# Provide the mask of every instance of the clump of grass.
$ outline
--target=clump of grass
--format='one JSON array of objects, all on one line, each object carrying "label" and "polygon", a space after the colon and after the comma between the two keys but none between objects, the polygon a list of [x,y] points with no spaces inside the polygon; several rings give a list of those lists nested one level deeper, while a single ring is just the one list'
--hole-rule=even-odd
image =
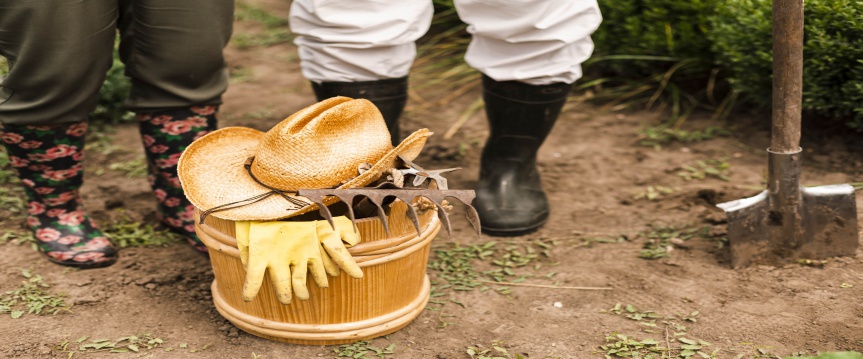
[{"label": "clump of grass", "polygon": [[663,146],[673,143],[686,143],[697,142],[712,139],[721,136],[729,136],[730,132],[721,127],[715,126],[710,126],[703,129],[695,130],[687,130],[681,129],[670,123],[664,123],[659,125],[645,128],[636,138],[638,144],[644,146],[653,147],[658,150]]},{"label": "clump of grass", "polygon": [[687,240],[695,237],[710,238],[710,226],[692,226],[681,228],[674,226],[658,226],[648,225],[652,228],[646,231],[637,233],[637,237],[647,238],[643,248],[639,254],[639,258],[650,259],[657,259],[671,256],[669,255],[674,246],[680,245]]},{"label": "clump of grass", "polygon": [[128,161],[122,162],[113,163],[109,165],[110,169],[124,173],[126,178],[143,178],[147,176],[147,163],[144,157],[140,157]]},{"label": "clump of grass", "polygon": [[[466,351],[470,358],[481,359],[527,359],[531,357],[529,354],[515,353],[511,353],[509,349],[506,348],[506,344],[502,341],[498,340],[493,340],[491,344],[487,347],[482,345],[473,346],[469,346]],[[550,358],[559,359],[559,357],[551,357],[547,356],[546,358]]]},{"label": "clump of grass", "polygon": [[390,355],[393,355],[396,344],[392,343],[384,348],[379,348],[371,345],[371,341],[359,341],[349,344],[341,345],[337,348],[333,349],[337,357],[341,358],[345,357],[358,359],[365,358],[383,358]]},{"label": "clump of grass", "polygon": [[651,201],[656,201],[662,199],[666,195],[676,192],[676,190],[670,187],[655,185],[657,186],[652,185],[646,187],[643,191],[637,192],[633,197],[634,200],[645,199]]},{"label": "clump of grass", "polygon": [[165,342],[162,338],[154,337],[149,333],[142,334],[123,337],[114,340],[108,339],[96,339],[88,341],[89,336],[85,336],[73,341],[66,339],[56,346],[54,349],[64,353],[69,353],[70,357],[77,352],[89,353],[98,352],[121,353],[138,353],[152,350],[159,347]]},{"label": "clump of grass", "polygon": [[40,275],[34,274],[29,270],[22,270],[21,274],[26,280],[21,281],[20,285],[15,289],[5,292],[5,294],[0,294],[0,314],[4,314],[9,313],[12,319],[16,319],[26,314],[34,314],[39,315],[50,314],[55,315],[61,312],[71,312],[71,306],[67,305],[63,294],[55,294],[47,291],[50,286],[44,282],[44,278]]},{"label": "clump of grass", "polygon": [[18,183],[18,179],[13,170],[9,160],[8,155],[5,151],[5,149],[0,148],[0,185]]},{"label": "clump of grass", "polygon": [[715,178],[724,181],[729,181],[730,165],[725,159],[710,159],[706,160],[700,160],[692,165],[684,165],[676,174],[687,181],[695,179]]},{"label": "clump of grass", "polygon": [[700,339],[692,339],[687,333],[687,324],[697,322],[697,317],[700,313],[696,310],[687,314],[661,315],[652,310],[641,310],[630,304],[625,305],[618,303],[612,308],[603,312],[614,315],[621,316],[637,322],[644,327],[642,331],[646,333],[662,334],[659,339],[655,338],[637,339],[633,336],[623,334],[616,332],[606,336],[604,345],[600,346],[598,352],[605,354],[607,358],[633,358],[678,359],[698,358],[715,359],[720,349],[710,350],[712,344]]},{"label": "clump of grass", "polygon": [[157,230],[151,225],[135,221],[124,212],[120,211],[117,220],[106,227],[102,231],[111,241],[121,248],[132,247],[165,246],[178,242],[180,240],[180,236],[166,229]]},{"label": "clump of grass", "polygon": [[268,47],[287,42],[292,41],[294,37],[288,29],[288,23],[287,19],[275,15],[262,8],[243,2],[236,2],[235,18],[237,21],[250,22],[255,22],[264,27],[263,31],[250,34],[241,33],[233,35],[232,40],[233,45],[241,49],[258,46]]}]

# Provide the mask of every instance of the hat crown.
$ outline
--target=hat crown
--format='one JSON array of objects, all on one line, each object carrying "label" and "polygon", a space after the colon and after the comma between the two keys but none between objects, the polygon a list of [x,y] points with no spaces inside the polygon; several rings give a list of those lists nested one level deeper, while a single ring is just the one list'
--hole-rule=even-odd
[{"label": "hat crown", "polygon": [[306,108],[290,116],[265,133],[258,147],[250,170],[256,179],[266,186],[280,190],[293,191],[303,188],[333,188],[358,175],[358,166],[363,163],[374,163],[393,149],[386,124],[379,110],[368,100],[337,97],[322,101],[319,105]]}]

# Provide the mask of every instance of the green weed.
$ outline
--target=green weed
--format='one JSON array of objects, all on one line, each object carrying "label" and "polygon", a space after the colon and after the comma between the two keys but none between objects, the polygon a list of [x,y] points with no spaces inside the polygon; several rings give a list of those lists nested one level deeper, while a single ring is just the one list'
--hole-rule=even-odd
[{"label": "green weed", "polygon": [[655,201],[663,198],[663,196],[676,192],[676,190],[670,187],[662,186],[647,186],[644,190],[637,193],[632,197],[636,200],[642,199],[646,199],[651,201]]},{"label": "green weed", "polygon": [[370,345],[371,341],[359,341],[351,344],[340,345],[338,348],[334,348],[334,351],[338,358],[346,357],[358,359],[365,358],[375,358],[373,357],[382,358],[394,354],[393,350],[394,350],[397,344],[393,343],[384,348],[380,348]]},{"label": "green weed", "polygon": [[4,314],[9,313],[12,319],[16,319],[25,314],[34,314],[38,315],[49,314],[55,315],[61,312],[71,312],[70,306],[66,304],[63,294],[54,294],[47,291],[50,286],[44,282],[44,278],[40,275],[34,274],[29,270],[22,270],[21,274],[26,280],[22,280],[18,288],[5,292],[5,294],[0,294],[0,314]]},{"label": "green weed", "polygon": [[650,259],[656,259],[670,256],[670,252],[675,245],[682,245],[685,241],[695,237],[710,238],[710,226],[704,226],[700,227],[694,226],[679,228],[672,226],[657,226],[649,225],[650,229],[646,231],[637,233],[637,237],[647,238],[643,248],[639,254],[639,258]]},{"label": "green weed", "polygon": [[262,8],[243,2],[238,2],[235,11],[235,19],[238,21],[251,22],[255,22],[264,27],[263,31],[250,34],[239,33],[234,35],[231,41],[236,47],[241,49],[258,46],[268,47],[287,42],[292,41],[294,37],[288,30],[288,23],[287,19],[274,15]]},{"label": "green weed", "polygon": [[[521,353],[511,353],[509,349],[506,348],[506,344],[502,341],[498,340],[493,340],[491,344],[487,347],[481,345],[473,346],[469,346],[466,351],[470,358],[481,359],[528,359],[532,357],[529,354]],[[559,359],[559,357],[554,357],[546,356],[546,358],[550,358]]]},{"label": "green weed", "polygon": [[720,127],[712,126],[698,130],[684,130],[676,127],[672,124],[668,123],[664,123],[659,125],[645,128],[637,137],[636,140],[639,145],[651,147],[658,149],[665,145],[677,142],[680,143],[688,143],[702,141],[714,138],[720,136],[729,136],[730,132]]},{"label": "green weed", "polygon": [[69,353],[69,357],[78,352],[88,353],[98,352],[121,353],[138,353],[148,351],[159,347],[165,342],[162,339],[155,337],[148,333],[123,337],[114,340],[106,339],[96,339],[88,341],[89,336],[85,336],[73,341],[67,339],[55,346],[55,350],[65,353]]},{"label": "green weed", "polygon": [[178,242],[180,240],[180,236],[166,229],[157,230],[151,225],[135,221],[121,210],[116,221],[108,225],[102,232],[114,243],[121,248],[132,247],[165,246]]},{"label": "green weed", "polygon": [[709,177],[725,181],[729,181],[730,165],[725,159],[718,160],[714,159],[707,159],[709,160],[698,161],[693,165],[684,165],[678,173],[676,174],[687,181],[695,179],[701,180]]},{"label": "green weed", "polygon": [[145,178],[147,175],[147,163],[145,158],[141,157],[124,162],[113,163],[109,165],[110,169],[124,173],[126,178]]}]

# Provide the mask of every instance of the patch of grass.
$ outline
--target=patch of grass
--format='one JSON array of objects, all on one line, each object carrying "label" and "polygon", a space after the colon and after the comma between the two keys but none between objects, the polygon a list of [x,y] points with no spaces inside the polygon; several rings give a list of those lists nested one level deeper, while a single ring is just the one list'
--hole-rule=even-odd
[{"label": "patch of grass", "polygon": [[33,236],[31,232],[22,230],[9,229],[8,231],[0,235],[0,244],[5,243],[13,243],[17,245],[29,244],[34,251],[38,251],[36,240]]},{"label": "patch of grass", "polygon": [[394,355],[395,343],[390,344],[384,348],[379,348],[371,345],[371,341],[359,341],[349,344],[341,345],[337,348],[333,349],[338,358],[344,358],[344,357],[357,359],[366,358],[383,358],[387,356]]},{"label": "patch of grass", "polygon": [[101,153],[101,154],[106,156],[122,150],[112,144],[112,136],[115,132],[115,128],[109,124],[96,122],[97,123],[91,123],[88,132],[86,140],[86,148],[90,151]]},{"label": "patch of grass", "polygon": [[116,220],[101,231],[114,243],[121,248],[132,247],[165,246],[178,242],[181,239],[180,236],[166,229],[161,230],[157,230],[151,225],[135,221],[121,210]]},{"label": "patch of grass", "polygon": [[119,162],[110,164],[109,167],[112,170],[118,171],[124,173],[126,178],[145,178],[147,175],[147,163],[145,158],[141,157],[124,162]]},{"label": "patch of grass", "polygon": [[650,259],[656,259],[668,257],[675,246],[681,246],[685,241],[695,237],[710,239],[710,226],[690,226],[682,228],[678,228],[675,226],[660,226],[648,225],[652,228],[646,231],[638,233],[636,237],[640,237],[647,238],[643,248],[639,254],[639,258]]},{"label": "patch of grass", "polygon": [[[491,344],[487,346],[480,345],[466,347],[466,352],[470,358],[481,359],[528,359],[532,357],[528,354],[524,353],[511,353],[504,342],[499,340],[493,340]],[[548,358],[559,359],[560,357],[545,356]]]},{"label": "patch of grass", "polygon": [[14,215],[23,215],[25,211],[25,196],[22,189],[16,187],[8,188],[0,187],[0,208],[2,208],[6,211],[10,212]]},{"label": "patch of grass", "polygon": [[625,305],[618,303],[612,308],[603,312],[614,315],[621,316],[637,322],[644,327],[642,332],[655,334],[653,338],[637,339],[633,336],[615,332],[605,337],[605,344],[600,346],[597,352],[602,353],[608,358],[629,358],[682,359],[695,358],[716,359],[720,349],[711,349],[712,344],[700,339],[692,339],[688,332],[687,324],[697,322],[698,311],[693,311],[687,314],[661,315],[652,310],[641,310],[630,304]]},{"label": "patch of grass", "polygon": [[[450,295],[454,292],[478,290],[484,292],[493,289],[485,284],[502,283],[495,286],[494,291],[504,296],[512,292],[508,283],[520,283],[530,278],[541,280],[551,280],[553,285],[558,285],[553,277],[558,273],[552,272],[542,274],[536,273],[547,265],[552,266],[558,264],[551,262],[540,262],[541,258],[550,258],[549,250],[557,243],[553,240],[541,239],[534,239],[526,242],[501,243],[494,241],[480,244],[464,245],[457,243],[450,243],[432,248],[434,255],[429,261],[428,268],[435,274],[427,310],[439,312],[439,327],[444,328],[455,323],[450,321],[454,316],[443,311],[447,304],[465,305]],[[531,269],[534,273],[524,273]]]},{"label": "patch of grass", "polygon": [[34,274],[29,270],[22,270],[21,274],[26,280],[22,280],[18,288],[5,292],[5,294],[0,294],[0,314],[4,314],[9,313],[12,319],[16,319],[25,314],[32,314],[41,315],[50,314],[55,315],[61,312],[71,312],[71,306],[67,305],[64,299],[65,295],[51,293],[46,290],[51,287],[44,282],[44,278],[40,275]]},{"label": "patch of grass", "polygon": [[262,8],[243,2],[238,2],[235,11],[235,19],[239,21],[259,23],[265,29],[260,32],[249,34],[240,33],[233,36],[231,41],[236,47],[241,49],[258,46],[270,47],[279,44],[288,42],[293,40],[294,36],[288,29],[288,20],[273,14]]},{"label": "patch of grass", "polygon": [[712,139],[721,136],[729,136],[730,132],[720,127],[712,126],[697,130],[683,130],[671,123],[664,123],[659,125],[645,128],[641,132],[636,138],[636,142],[640,145],[644,146],[653,147],[658,150],[663,146],[673,143],[686,143],[697,142]]},{"label": "patch of grass", "polygon": [[254,73],[252,68],[247,66],[239,66],[235,67],[229,67],[229,79],[231,83],[237,83],[246,82],[254,79]]},{"label": "patch of grass", "polygon": [[633,197],[634,200],[645,199],[651,201],[659,200],[664,196],[676,192],[676,190],[670,187],[662,186],[651,186],[646,186],[645,190],[636,193]]},{"label": "patch of grass", "polygon": [[695,179],[701,180],[709,177],[725,181],[729,181],[730,164],[724,159],[707,159],[709,160],[698,161],[693,165],[684,165],[676,174],[687,181]]},{"label": "patch of grass", "polygon": [[55,350],[65,353],[69,353],[70,358],[75,352],[84,353],[102,352],[117,353],[139,353],[149,351],[159,347],[165,342],[162,338],[154,337],[149,333],[142,334],[123,337],[114,340],[108,339],[95,339],[87,341],[90,336],[85,336],[73,341],[67,339],[55,346]]},{"label": "patch of grass", "polygon": [[14,172],[7,154],[4,149],[0,148],[0,185],[18,183],[19,181],[17,177]]}]

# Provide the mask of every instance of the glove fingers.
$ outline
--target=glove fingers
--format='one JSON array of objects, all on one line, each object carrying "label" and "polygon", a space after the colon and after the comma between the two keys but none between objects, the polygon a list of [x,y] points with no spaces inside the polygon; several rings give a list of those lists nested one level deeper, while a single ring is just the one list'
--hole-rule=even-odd
[{"label": "glove fingers", "polygon": [[308,263],[301,263],[296,265],[292,266],[292,270],[291,274],[294,292],[297,297],[302,300],[306,300],[309,298],[309,294],[308,290],[306,286],[307,279]]},{"label": "glove fingers", "polygon": [[309,270],[316,284],[321,288],[328,288],[328,280],[325,266],[321,260],[309,260],[308,265]]},{"label": "glove fingers", "polygon": [[320,250],[322,261],[322,263],[327,274],[334,277],[338,276],[340,274],[340,270],[336,264],[330,257],[326,250],[321,245]]},{"label": "glove fingers", "polygon": [[249,241],[250,221],[239,221],[235,223],[235,236],[237,240],[238,249],[240,253],[240,258],[245,270],[248,264],[249,251]]},{"label": "glove fingers", "polygon": [[332,241],[326,241],[321,243],[334,262],[349,275],[354,278],[363,278],[363,272],[355,261],[351,254],[347,250],[341,242],[336,243],[332,243]]},{"label": "glove fingers", "polygon": [[250,301],[254,299],[259,291],[262,283],[266,266],[262,265],[251,265],[246,271],[242,297],[244,301]]},{"label": "glove fingers", "polygon": [[347,217],[341,216],[334,219],[336,226],[337,231],[340,237],[341,241],[345,242],[347,247],[351,247],[356,244],[360,242],[361,238],[359,232],[355,230],[354,224]]},{"label": "glove fingers", "polygon": [[292,283],[290,269],[290,267],[287,263],[274,266],[268,271],[271,280],[279,302],[286,305],[290,304],[292,299],[292,288],[291,290]]}]

